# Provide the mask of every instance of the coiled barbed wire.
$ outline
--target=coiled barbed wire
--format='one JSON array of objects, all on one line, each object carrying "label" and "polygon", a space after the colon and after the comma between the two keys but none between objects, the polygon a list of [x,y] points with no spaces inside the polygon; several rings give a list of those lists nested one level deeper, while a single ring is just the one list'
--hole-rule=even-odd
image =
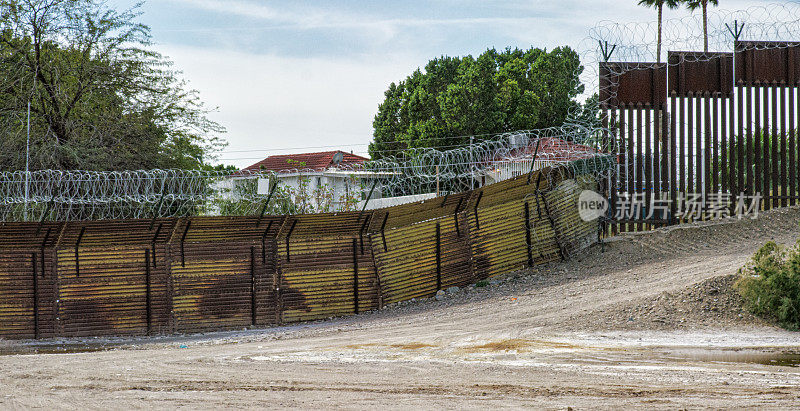
[{"label": "coiled barbed wire", "polygon": [[[505,133],[469,146],[449,150],[413,149],[396,156],[356,165],[343,165],[335,168],[335,175],[349,179],[349,194],[336,193],[333,187],[307,185],[311,177],[326,170],[289,169],[278,172],[171,170],[113,171],[109,172],[48,170],[31,172],[0,172],[0,221],[44,221],[130,219],[185,216],[308,213],[355,210],[363,206],[363,199],[373,190],[372,183],[383,198],[426,193],[444,194],[466,190],[549,166],[559,166],[566,174],[597,175],[613,172],[613,159],[607,153],[602,141],[606,130],[573,124],[561,127]],[[288,185],[281,179],[287,175],[298,176],[307,184]]]},{"label": "coiled barbed wire", "polygon": [[[707,61],[716,57],[717,53],[731,53],[737,50],[782,48],[794,46],[790,43],[800,41],[800,3],[789,2],[750,7],[744,10],[729,10],[709,9],[707,25],[708,33],[708,53],[704,53],[703,25],[701,13],[696,13],[680,18],[664,20],[662,24],[662,40],[661,55],[657,57],[657,22],[639,23],[623,23],[604,21],[595,26],[579,47],[582,62],[585,68],[580,77],[586,88],[586,97],[596,92],[610,100],[616,97],[616,78],[623,70],[655,68],[658,62],[664,67],[674,66],[687,61]],[[632,66],[616,65],[606,66],[606,87],[600,91],[600,63],[606,62],[636,63]],[[671,61],[666,58],[669,52],[696,52],[675,54]]]}]

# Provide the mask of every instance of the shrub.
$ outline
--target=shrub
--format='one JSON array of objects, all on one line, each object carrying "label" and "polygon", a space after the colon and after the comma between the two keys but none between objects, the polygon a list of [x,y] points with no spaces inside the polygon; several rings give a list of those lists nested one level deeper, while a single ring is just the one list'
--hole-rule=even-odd
[{"label": "shrub", "polygon": [[782,327],[792,330],[800,330],[800,241],[795,248],[786,250],[771,240],[758,250],[750,262],[739,271],[740,276],[735,285],[744,298],[747,308],[756,315],[778,323]]}]

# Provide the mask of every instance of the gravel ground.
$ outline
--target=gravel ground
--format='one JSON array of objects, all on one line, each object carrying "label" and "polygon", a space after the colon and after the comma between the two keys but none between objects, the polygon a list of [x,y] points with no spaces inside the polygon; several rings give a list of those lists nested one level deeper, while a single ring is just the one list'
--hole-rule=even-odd
[{"label": "gravel ground", "polygon": [[800,336],[766,324],[742,311],[740,297],[731,288],[734,274],[767,239],[790,245],[800,236],[798,208],[767,212],[758,219],[686,226],[642,234],[619,236],[569,261],[497,277],[490,286],[451,290],[436,298],[394,305],[379,311],[334,320],[267,329],[147,339],[99,339],[46,342],[6,342],[0,352],[53,351],[66,344],[73,352],[105,345],[118,347],[108,351],[61,354],[0,355],[0,408],[74,407],[263,408],[304,407],[327,408],[475,408],[528,406],[554,409],[639,407],[658,408],[796,408],[800,403]]}]

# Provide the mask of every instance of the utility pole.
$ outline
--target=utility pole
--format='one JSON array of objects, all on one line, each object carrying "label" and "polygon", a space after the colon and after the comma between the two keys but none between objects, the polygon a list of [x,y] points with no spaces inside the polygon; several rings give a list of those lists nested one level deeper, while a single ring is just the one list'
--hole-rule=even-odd
[{"label": "utility pole", "polygon": [[26,151],[25,176],[24,201],[24,220],[28,221],[27,220],[28,208],[29,186],[29,169],[30,135],[30,114],[31,104],[30,97],[27,106],[27,128]]},{"label": "utility pole", "polygon": [[30,131],[31,101],[36,90],[38,71],[38,65],[35,69],[33,81],[33,88],[31,93],[30,93],[27,105],[27,123],[26,127],[27,131],[26,142],[26,153],[25,176],[24,201],[24,213],[23,217],[27,222],[28,212],[30,178],[30,169],[29,165],[30,157]]}]

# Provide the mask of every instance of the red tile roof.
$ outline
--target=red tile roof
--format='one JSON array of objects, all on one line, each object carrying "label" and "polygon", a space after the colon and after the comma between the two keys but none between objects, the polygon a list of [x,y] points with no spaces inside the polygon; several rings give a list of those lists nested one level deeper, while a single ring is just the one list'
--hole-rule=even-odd
[{"label": "red tile roof", "polygon": [[[597,150],[589,146],[572,142],[558,138],[548,137],[542,137],[540,141],[536,159],[561,162],[564,161],[571,161],[581,159],[590,158],[598,154]],[[506,159],[532,156],[536,150],[536,142],[531,142],[529,146],[512,151]]]},{"label": "red tile roof", "polygon": [[333,158],[336,153],[342,153],[343,157],[340,163],[341,165],[350,166],[364,163],[370,159],[342,151],[329,151],[325,152],[280,155],[271,156],[242,170],[251,172],[266,171],[271,171],[276,172],[294,170],[310,170],[321,171],[335,166],[333,163]]}]

